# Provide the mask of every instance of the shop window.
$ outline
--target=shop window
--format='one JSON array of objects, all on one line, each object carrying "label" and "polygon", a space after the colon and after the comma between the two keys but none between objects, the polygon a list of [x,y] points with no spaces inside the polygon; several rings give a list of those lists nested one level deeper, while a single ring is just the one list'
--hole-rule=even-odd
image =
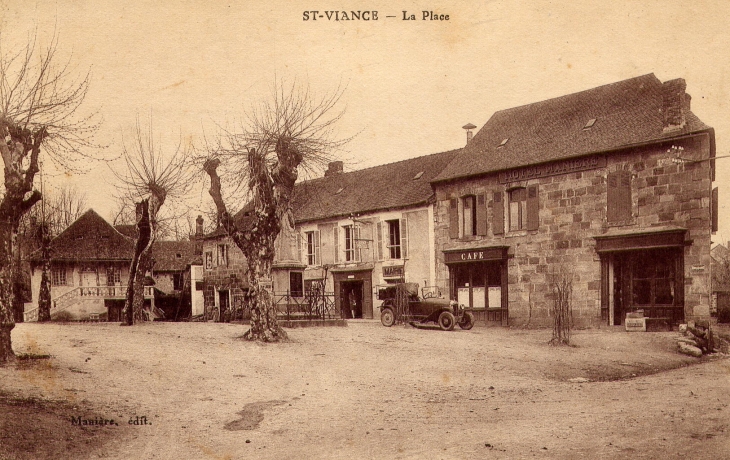
[{"label": "shop window", "polygon": [[320,264],[320,231],[310,231],[305,233],[306,245],[306,261],[307,265],[311,266],[315,266]]},{"label": "shop window", "polygon": [[296,297],[304,297],[303,272],[295,272],[293,271],[289,273],[289,291],[291,296]]},{"label": "shop window", "polygon": [[62,266],[63,267],[53,267],[51,271],[51,280],[53,286],[64,286],[67,284],[67,280],[66,267]]},{"label": "shop window", "polygon": [[490,262],[488,263],[474,263],[457,265],[452,268],[452,272],[456,293],[456,299],[458,303],[474,309],[495,308],[501,308],[501,268],[499,263]]},{"label": "shop window", "polygon": [[631,171],[620,170],[608,174],[607,181],[607,207],[606,216],[607,222],[612,223],[624,222],[631,219],[632,215]]},{"label": "shop window", "polygon": [[641,306],[675,305],[675,260],[671,257],[663,257],[656,252],[633,257],[632,264],[632,305]]}]

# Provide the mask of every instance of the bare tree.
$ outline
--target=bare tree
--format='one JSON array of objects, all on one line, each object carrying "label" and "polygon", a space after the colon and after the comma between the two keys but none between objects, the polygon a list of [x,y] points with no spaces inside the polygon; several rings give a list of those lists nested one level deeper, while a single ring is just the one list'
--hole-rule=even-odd
[{"label": "bare tree", "polygon": [[[222,130],[212,146],[208,146],[208,155],[202,167],[212,181],[209,192],[216,206],[219,223],[246,257],[251,315],[251,328],[243,335],[247,340],[268,341],[286,340],[287,335],[278,324],[271,289],[271,270],[274,257],[275,240],[284,226],[294,227],[291,204],[295,183],[302,172],[306,174],[322,169],[346,141],[334,140],[333,128],[344,112],[336,109],[342,94],[340,89],[321,98],[315,98],[307,88],[295,84],[288,88],[279,82],[274,88],[272,99],[261,103],[248,112],[244,122],[240,123],[235,130]],[[253,217],[250,227],[243,228],[231,217],[223,195],[221,176],[229,181],[234,190],[246,190]],[[221,175],[218,171],[219,167],[225,172]]]},{"label": "bare tree", "polygon": [[160,210],[168,198],[184,196],[189,189],[191,176],[186,165],[190,151],[180,135],[176,148],[171,149],[169,154],[163,153],[162,143],[155,139],[151,122],[144,129],[137,118],[132,141],[122,143],[122,159],[124,164],[123,168],[111,168],[119,182],[120,195],[128,202],[135,203],[135,221],[138,230],[135,251],[130,268],[130,273],[125,304],[125,325],[131,325],[144,320],[143,307],[144,298],[143,293],[146,273],[151,270],[153,265],[152,246],[160,235]]},{"label": "bare tree", "polygon": [[88,73],[76,78],[68,62],[60,64],[57,56],[57,36],[44,48],[38,46],[33,37],[23,46],[9,51],[4,48],[3,36],[0,36],[0,152],[4,165],[4,189],[0,203],[0,307],[0,365],[14,359],[11,341],[11,332],[15,325],[12,308],[16,294],[12,286],[18,267],[17,258],[13,257],[17,250],[17,234],[21,218],[41,199],[41,193],[35,187],[34,181],[39,169],[39,160],[42,150],[53,163],[66,169],[74,169],[79,159],[86,159],[85,148],[93,146],[93,135],[98,127],[93,114],[87,117],[80,116],[79,111],[87,93],[89,82]]},{"label": "bare tree", "polygon": [[553,334],[549,343],[552,345],[570,345],[571,332],[573,326],[572,307],[573,271],[561,265],[556,273],[551,273],[547,276],[551,279],[553,302],[551,313],[553,316]]}]

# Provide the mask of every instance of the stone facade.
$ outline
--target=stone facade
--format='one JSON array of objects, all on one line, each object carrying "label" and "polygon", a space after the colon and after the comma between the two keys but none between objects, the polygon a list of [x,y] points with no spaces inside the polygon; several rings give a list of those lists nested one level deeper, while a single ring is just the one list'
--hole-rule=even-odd
[{"label": "stone facade", "polygon": [[[496,173],[436,185],[435,239],[436,243],[436,283],[456,299],[458,288],[453,280],[456,264],[447,265],[447,253],[470,256],[470,250],[506,247],[504,260],[496,255],[492,263],[505,265],[506,279],[500,282],[507,318],[488,318],[487,313],[498,306],[489,304],[477,319],[513,326],[550,326],[554,281],[566,275],[572,282],[572,307],[575,324],[579,326],[617,324],[621,318],[614,318],[613,297],[620,295],[609,279],[619,275],[613,272],[625,257],[662,246],[663,235],[682,235],[682,245],[665,246],[682,254],[676,264],[678,272],[670,281],[643,281],[636,273],[624,283],[636,291],[620,312],[643,307],[635,302],[647,302],[638,291],[643,285],[659,292],[661,283],[667,283],[669,292],[661,302],[680,304],[684,316],[671,321],[709,317],[710,293],[711,196],[713,173],[710,155],[714,155],[711,133],[702,133],[644,146],[590,156],[579,172],[572,172],[570,164],[530,172],[529,165],[513,170],[512,174]],[[530,189],[536,185],[537,228],[510,230],[509,192],[518,188]],[[609,175],[622,170],[630,182],[630,212],[623,220],[611,222],[608,218]],[[485,197],[486,232],[479,236],[464,236],[463,198],[467,196]],[[597,245],[602,236],[619,243]],[[455,223],[460,226],[458,233],[451,229]],[[664,309],[657,309],[659,315],[668,314]]]},{"label": "stone facade", "polygon": [[230,315],[231,309],[241,311],[245,308],[244,295],[248,287],[246,276],[247,269],[246,260],[243,254],[230,237],[224,236],[204,239],[202,244],[203,258],[203,275],[204,279],[203,294],[205,313],[209,312],[214,308],[218,308],[219,317],[223,318],[227,311]]}]

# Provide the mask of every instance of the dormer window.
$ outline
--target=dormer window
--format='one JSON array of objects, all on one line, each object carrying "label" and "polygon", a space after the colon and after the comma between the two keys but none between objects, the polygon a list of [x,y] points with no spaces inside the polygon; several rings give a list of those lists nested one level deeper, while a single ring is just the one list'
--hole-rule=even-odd
[{"label": "dormer window", "polygon": [[583,130],[586,130],[592,128],[597,120],[596,118],[591,118],[593,119],[588,120],[584,127],[583,126]]},{"label": "dormer window", "polygon": [[176,253],[176,257],[177,259],[181,259],[182,258],[182,254],[178,253]]}]

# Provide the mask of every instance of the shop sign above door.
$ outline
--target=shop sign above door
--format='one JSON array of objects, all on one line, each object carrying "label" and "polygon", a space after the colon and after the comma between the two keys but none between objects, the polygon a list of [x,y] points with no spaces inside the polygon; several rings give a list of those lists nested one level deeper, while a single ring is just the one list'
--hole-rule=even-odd
[{"label": "shop sign above door", "polygon": [[508,247],[504,246],[505,247],[500,247],[478,248],[466,250],[444,252],[445,259],[445,263],[458,263],[493,260],[501,260],[507,258],[507,251]]},{"label": "shop sign above door", "polygon": [[537,165],[518,168],[505,171],[499,173],[499,183],[507,183],[528,180],[530,179],[549,176],[589,170],[606,166],[606,160],[605,156],[593,156],[582,158],[565,160]]}]

